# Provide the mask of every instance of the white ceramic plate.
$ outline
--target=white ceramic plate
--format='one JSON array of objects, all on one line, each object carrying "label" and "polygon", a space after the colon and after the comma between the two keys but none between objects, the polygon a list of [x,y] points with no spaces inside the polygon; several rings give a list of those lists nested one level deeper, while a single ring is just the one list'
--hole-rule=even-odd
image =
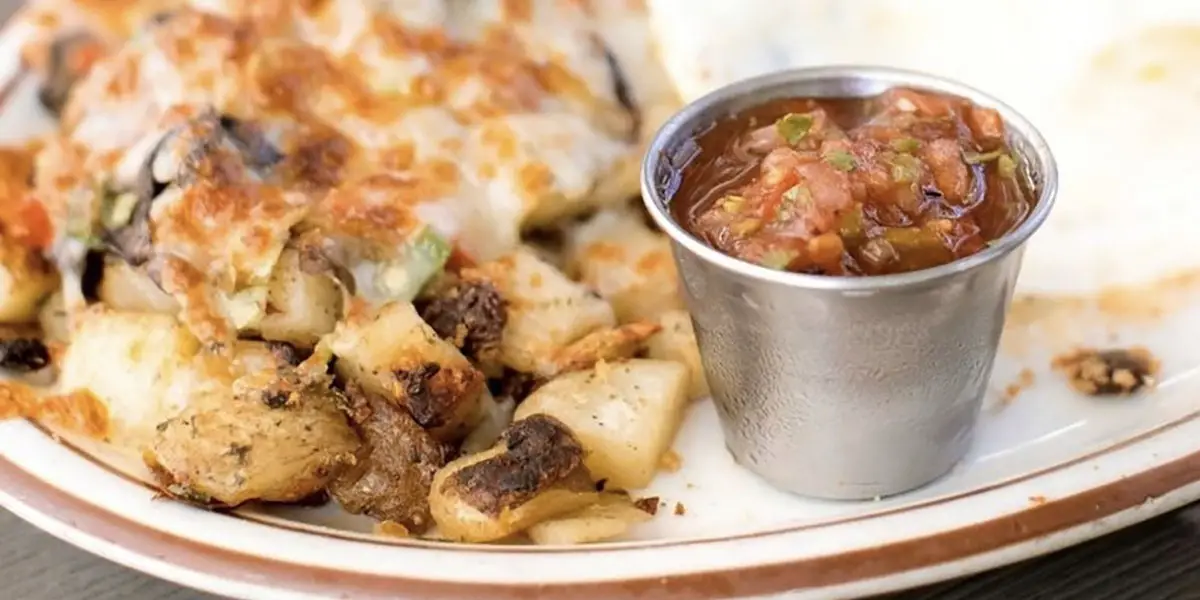
[{"label": "white ceramic plate", "polygon": [[[193,587],[242,598],[527,598],[572,595],[584,598],[705,598],[715,596],[780,596],[792,598],[835,598],[882,593],[973,573],[1062,548],[1200,499],[1200,334],[1200,278],[1183,278],[1126,292],[1057,300],[1019,299],[1012,316],[971,455],[948,476],[917,492],[865,504],[806,501],[773,490],[733,464],[724,447],[711,403],[696,404],[675,444],[683,463],[680,471],[662,475],[640,495],[661,497],[663,510],[624,542],[582,547],[534,547],[454,545],[375,536],[369,523],[331,508],[246,508],[231,514],[212,513],[155,497],[138,462],[83,440],[58,440],[29,422],[0,422],[0,504],[56,536],[122,564]],[[1163,361],[1164,371],[1156,390],[1133,399],[1092,399],[1075,395],[1048,367],[1050,356],[1077,344],[1148,346]],[[44,122],[27,81],[0,106],[0,138],[8,142],[32,134]],[[15,71],[11,32],[0,44],[0,80],[10,79]],[[1004,390],[1031,369],[1034,382],[1014,396]]]}]

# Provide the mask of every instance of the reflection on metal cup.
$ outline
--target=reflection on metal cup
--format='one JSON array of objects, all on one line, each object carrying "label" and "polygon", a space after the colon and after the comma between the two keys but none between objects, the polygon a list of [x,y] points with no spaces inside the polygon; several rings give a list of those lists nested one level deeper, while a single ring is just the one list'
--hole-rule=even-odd
[{"label": "reflection on metal cup", "polygon": [[[656,222],[670,237],[695,327],[702,358],[730,451],[738,462],[776,486],[801,495],[834,499],[865,499],[896,494],[925,485],[948,472],[966,453],[986,388],[1019,269],[1024,243],[1047,218],[1058,188],[1054,158],[1040,133],[1019,114],[995,99],[959,83],[909,71],[870,67],[827,67],[781,72],[736,83],[693,102],[661,127],[649,149],[642,168],[643,199]],[[1000,111],[1021,171],[1038,200],[1024,222],[981,252],[938,267],[898,274],[866,277],[831,277],[775,271],[722,254],[685,230],[674,218],[669,206],[682,169],[696,154],[695,136],[718,120],[775,99],[790,97],[846,97],[875,95],[895,85],[957,95]]]}]

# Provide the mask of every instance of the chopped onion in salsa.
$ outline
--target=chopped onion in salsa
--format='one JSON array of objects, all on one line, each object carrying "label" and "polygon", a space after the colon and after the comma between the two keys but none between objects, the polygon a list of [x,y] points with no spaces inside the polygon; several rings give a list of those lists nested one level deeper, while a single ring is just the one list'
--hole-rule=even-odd
[{"label": "chopped onion in salsa", "polygon": [[825,275],[877,275],[912,271],[945,264],[978,252],[1019,225],[1031,210],[1035,198],[1021,175],[1019,158],[1007,144],[1005,126],[998,112],[958,97],[904,88],[895,88],[871,98],[776,100],[718,123],[698,138],[699,156],[683,170],[681,185],[672,203],[682,224],[715,248],[734,257],[774,269]]}]

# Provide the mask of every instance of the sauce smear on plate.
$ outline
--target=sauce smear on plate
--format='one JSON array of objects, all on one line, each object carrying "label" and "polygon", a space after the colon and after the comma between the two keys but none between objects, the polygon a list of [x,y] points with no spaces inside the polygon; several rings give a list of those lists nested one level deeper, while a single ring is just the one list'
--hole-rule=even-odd
[{"label": "sauce smear on plate", "polygon": [[775,100],[719,122],[698,137],[698,157],[683,170],[681,185],[673,201],[676,217],[691,232],[728,255],[774,269],[825,275],[878,275],[918,270],[944,264],[978,252],[1025,220],[1035,202],[1017,156],[1007,144],[1004,124],[998,112],[958,97],[897,87],[880,95],[868,98]]}]

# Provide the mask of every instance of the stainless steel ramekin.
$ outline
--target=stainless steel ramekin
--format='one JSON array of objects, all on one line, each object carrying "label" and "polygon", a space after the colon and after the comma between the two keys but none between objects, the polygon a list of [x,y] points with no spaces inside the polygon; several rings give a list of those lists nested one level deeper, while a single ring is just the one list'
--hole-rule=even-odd
[{"label": "stainless steel ramekin", "polygon": [[[845,66],[803,69],[776,73],[731,84],[691,103],[664,125],[651,143],[642,167],[643,201],[659,226],[670,236],[695,326],[702,358],[724,430],[727,446],[737,461],[778,487],[802,495],[833,499],[865,499],[901,493],[928,483],[948,472],[967,451],[989,377],[1026,242],[1045,220],[1057,195],[1057,170],[1051,151],[1038,131],[1014,110],[988,95],[961,84],[925,74],[887,68]],[[779,97],[841,97],[874,95],[897,85],[958,95],[998,110],[1007,124],[1012,147],[1039,200],[1022,225],[980,253],[946,265],[911,273],[855,278],[814,276],[776,271],[726,256],[692,235],[674,220],[669,208],[683,166],[695,156],[695,135],[717,120]]]}]

